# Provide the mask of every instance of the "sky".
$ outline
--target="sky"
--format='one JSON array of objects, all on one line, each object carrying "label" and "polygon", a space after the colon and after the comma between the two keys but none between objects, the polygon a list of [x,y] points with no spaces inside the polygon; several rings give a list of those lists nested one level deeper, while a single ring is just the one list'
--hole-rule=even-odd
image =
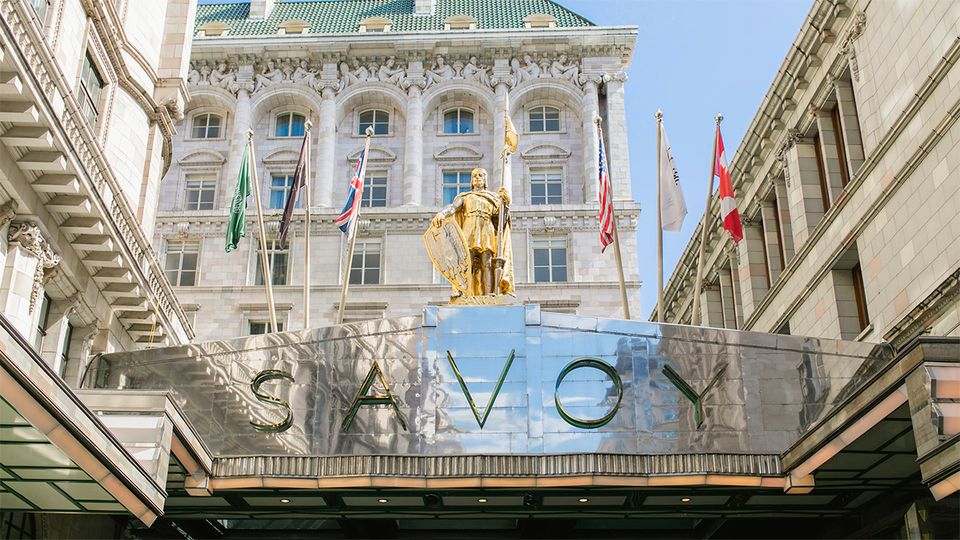
[{"label": "sky", "polygon": [[[689,212],[680,232],[664,232],[664,281],[665,285],[703,213],[709,173],[715,114],[723,113],[722,131],[728,160],[732,158],[812,5],[812,0],[555,0],[562,5],[600,25],[638,25],[639,35],[625,89],[633,196],[642,206],[638,221],[637,252],[622,255],[638,259],[642,285],[639,298],[630,298],[632,318],[647,319],[657,300],[656,233],[656,109],[661,110]],[[613,257],[612,249],[602,256]]]}]

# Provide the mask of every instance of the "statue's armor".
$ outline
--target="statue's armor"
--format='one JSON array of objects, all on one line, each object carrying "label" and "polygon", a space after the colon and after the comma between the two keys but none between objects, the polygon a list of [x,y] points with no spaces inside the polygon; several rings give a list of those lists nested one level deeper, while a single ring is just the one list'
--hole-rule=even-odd
[{"label": "statue's armor", "polygon": [[460,211],[462,215],[461,227],[469,249],[477,251],[487,251],[496,252],[497,248],[495,244],[497,239],[494,219],[499,212],[498,197],[489,191],[478,192],[473,191],[462,194],[463,201]]}]

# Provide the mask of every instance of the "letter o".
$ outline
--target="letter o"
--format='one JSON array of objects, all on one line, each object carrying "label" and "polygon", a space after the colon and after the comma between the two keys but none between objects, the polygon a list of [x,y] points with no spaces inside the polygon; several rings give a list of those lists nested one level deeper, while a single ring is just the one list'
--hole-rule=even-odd
[{"label": "letter o", "polygon": [[[555,387],[555,405],[560,416],[570,425],[584,429],[594,429],[602,427],[611,421],[618,411],[623,395],[622,381],[615,369],[608,364],[596,358],[585,357],[577,359],[565,366],[558,376]],[[565,377],[571,372],[580,368],[593,368],[603,372],[611,378],[617,391],[617,401],[608,413],[599,419],[591,420],[576,418],[565,411],[559,396],[559,389]]]}]

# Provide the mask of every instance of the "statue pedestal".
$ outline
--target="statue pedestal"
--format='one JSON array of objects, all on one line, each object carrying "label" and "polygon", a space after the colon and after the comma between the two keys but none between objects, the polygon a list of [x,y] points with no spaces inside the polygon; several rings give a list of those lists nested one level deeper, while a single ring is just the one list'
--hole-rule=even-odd
[{"label": "statue pedestal", "polygon": [[510,306],[516,304],[516,298],[509,295],[473,296],[467,296],[465,295],[451,298],[449,305],[454,306]]}]

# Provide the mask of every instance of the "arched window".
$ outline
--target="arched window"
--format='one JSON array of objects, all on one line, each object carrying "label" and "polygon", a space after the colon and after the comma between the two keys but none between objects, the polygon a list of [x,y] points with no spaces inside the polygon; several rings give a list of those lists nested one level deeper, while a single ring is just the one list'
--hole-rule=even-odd
[{"label": "arched window", "polygon": [[474,133],[474,115],[471,110],[464,108],[456,108],[446,111],[444,114],[443,133],[448,134],[465,134]]},{"label": "arched window", "polygon": [[276,119],[275,132],[275,137],[303,137],[305,128],[305,119],[304,115],[296,113],[289,112],[277,115]]},{"label": "arched window", "polygon": [[530,109],[529,116],[529,132],[560,132],[560,112],[558,108],[546,106],[541,106]]},{"label": "arched window", "polygon": [[389,135],[389,112],[381,110],[369,110],[359,113],[358,132],[359,135],[365,135],[367,127],[372,127],[374,135]]},{"label": "arched window", "polygon": [[198,114],[193,117],[192,128],[192,138],[197,139],[217,139],[221,137],[221,132],[223,124],[223,120],[221,116],[213,113],[205,113],[203,114]]}]

